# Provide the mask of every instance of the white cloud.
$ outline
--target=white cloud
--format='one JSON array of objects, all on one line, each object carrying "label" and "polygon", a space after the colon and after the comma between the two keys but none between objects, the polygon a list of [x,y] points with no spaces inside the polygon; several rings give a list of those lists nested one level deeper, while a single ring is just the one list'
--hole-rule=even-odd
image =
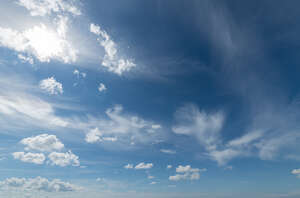
[{"label": "white cloud", "polygon": [[154,166],[153,165],[152,163],[145,163],[144,162],[137,164],[135,167],[135,169],[139,170],[140,169],[150,169]]},{"label": "white cloud", "polygon": [[0,27],[0,46],[8,48],[16,51],[20,53],[18,57],[22,60],[33,62],[33,59],[30,57],[35,57],[41,62],[50,62],[50,60],[56,60],[61,61],[67,63],[75,62],[77,58],[77,50],[73,48],[69,42],[66,37],[66,33],[68,28],[67,24],[68,20],[64,17],[61,17],[57,23],[57,28],[50,28],[43,24],[33,26],[33,27],[23,31],[18,31],[13,29]]},{"label": "white cloud", "polygon": [[176,151],[168,149],[160,149],[160,152],[168,154],[176,154]]},{"label": "white cloud", "polygon": [[155,177],[150,175],[149,174],[147,178],[150,179],[154,179]]},{"label": "white cloud", "polygon": [[98,88],[99,92],[102,92],[108,89],[106,87],[103,83],[100,83]]},{"label": "white cloud", "polygon": [[[55,115],[55,109],[53,105],[36,97],[32,95],[22,94],[22,92],[0,92],[0,114],[4,115],[7,122],[13,122],[14,126],[18,127],[23,128],[25,124],[32,126],[57,127],[65,127],[69,124],[67,121]],[[2,123],[3,127],[5,123]]]},{"label": "white cloud", "polygon": [[49,160],[48,163],[50,163],[52,165],[57,165],[63,167],[70,165],[75,166],[80,166],[79,157],[74,154],[70,151],[63,153],[53,152],[48,155]]},{"label": "white cloud", "polygon": [[18,58],[23,62],[25,62],[23,63],[27,62],[31,64],[34,64],[34,62],[33,58],[29,56],[25,56],[21,54],[18,54]]},{"label": "white cloud", "polygon": [[116,137],[105,137],[104,138],[103,133],[100,132],[98,128],[97,128],[90,130],[89,134],[88,132],[85,138],[86,142],[91,143],[106,141],[114,142],[118,140],[117,139]]},{"label": "white cloud", "polygon": [[64,144],[54,135],[42,134],[36,136],[25,138],[20,141],[22,144],[26,146],[25,149],[26,150],[35,150],[45,152],[50,152],[56,150],[60,150],[64,148]]},{"label": "white cloud", "polygon": [[16,159],[20,160],[24,162],[38,164],[43,164],[45,160],[45,158],[44,154],[40,153],[34,153],[28,152],[30,153],[19,152],[15,152],[11,155],[13,155],[14,159]]},{"label": "white cloud", "polygon": [[88,75],[86,73],[82,72],[81,72],[77,69],[76,68],[73,72],[73,74],[77,76],[77,78],[81,78],[80,77],[84,78]]},{"label": "white cloud", "polygon": [[154,181],[150,183],[150,185],[154,185],[158,183],[156,182],[154,182]]},{"label": "white cloud", "polygon": [[172,165],[167,165],[167,169],[171,169],[172,167]]},{"label": "white cloud", "polygon": [[192,168],[190,165],[184,166],[180,165],[176,168],[176,172],[180,174],[177,174],[169,177],[169,180],[173,181],[186,180],[198,180],[200,177],[200,172],[204,172],[207,170],[205,169]]},{"label": "white cloud", "polygon": [[56,81],[57,80],[53,77],[52,77],[45,79],[41,81],[40,81],[39,85],[40,89],[41,89],[48,93],[52,95],[62,94],[63,92],[63,87],[61,83]]},{"label": "white cloud", "polygon": [[123,167],[126,169],[133,169],[133,167],[134,169],[133,164],[128,164]]},{"label": "white cloud", "polygon": [[85,140],[90,143],[114,141],[118,140],[118,143],[123,144],[130,144],[131,142],[142,143],[146,143],[151,141],[160,134],[150,133],[148,131],[149,129],[156,130],[160,129],[152,129],[153,122],[147,121],[137,116],[134,116],[122,113],[123,109],[122,105],[117,105],[112,108],[107,109],[106,112],[108,119],[90,119],[90,124],[87,125],[92,124],[97,127],[90,130],[86,135]]},{"label": "white cloud", "polygon": [[76,7],[73,1],[59,0],[18,0],[19,5],[24,7],[28,10],[29,10],[31,15],[34,16],[41,16],[50,15],[53,13],[67,12],[72,14],[75,15],[81,15],[81,14],[80,10]]},{"label": "white cloud", "polygon": [[25,179],[27,178],[19,178],[11,177],[13,178],[8,178],[3,181],[0,182],[0,188],[3,189],[9,190],[9,189],[13,190],[30,191],[30,192],[34,191],[55,192],[60,192],[77,191],[82,189],[82,188],[67,182],[64,182],[58,179],[54,179],[51,181],[45,178],[39,177]]},{"label": "white cloud", "polygon": [[295,175],[299,178],[300,178],[300,169],[295,169],[290,172]]},{"label": "white cloud", "polygon": [[219,133],[223,126],[224,118],[223,113],[219,112],[208,114],[203,111],[199,111],[196,105],[186,105],[178,110],[175,114],[175,118],[180,123],[172,128],[173,132],[177,134],[190,135],[195,136],[202,145],[208,150],[212,150],[216,148],[216,144],[218,144],[219,138]]},{"label": "white cloud", "polygon": [[91,23],[90,27],[90,31],[98,36],[98,41],[105,51],[105,54],[103,58],[102,65],[108,69],[108,71],[121,75],[123,74],[123,72],[129,71],[136,66],[131,60],[124,59],[119,57],[117,48],[116,44],[105,31],[100,28],[100,26]]}]

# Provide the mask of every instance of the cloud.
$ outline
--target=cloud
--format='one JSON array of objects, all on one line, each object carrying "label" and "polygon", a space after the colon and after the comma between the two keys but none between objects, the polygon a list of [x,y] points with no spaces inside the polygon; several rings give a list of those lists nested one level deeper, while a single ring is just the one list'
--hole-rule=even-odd
[{"label": "cloud", "polygon": [[135,169],[139,170],[142,169],[150,169],[154,166],[153,165],[152,163],[145,163],[144,162],[137,164],[135,167]]},{"label": "cloud", "polygon": [[154,185],[158,183],[156,182],[154,182],[154,181],[150,183],[150,185]]},{"label": "cloud", "polygon": [[22,139],[20,142],[21,143],[26,146],[25,149],[26,150],[35,150],[45,152],[50,152],[56,150],[61,150],[64,148],[64,144],[54,135],[43,134],[39,135]]},{"label": "cloud", "polygon": [[172,165],[167,165],[167,169],[171,169],[172,167]]},{"label": "cloud", "polygon": [[34,62],[33,58],[29,56],[25,56],[21,54],[18,54],[18,58],[23,62],[25,62],[23,63],[27,62],[31,64],[34,64]]},{"label": "cloud", "polygon": [[71,184],[67,182],[64,182],[58,179],[53,179],[52,181],[42,177],[31,178],[25,179],[27,178],[21,178],[11,177],[13,178],[8,178],[3,181],[0,182],[0,188],[3,189],[9,190],[9,189],[13,190],[30,191],[30,192],[34,191],[55,192],[63,192],[78,191],[82,189],[81,187]]},{"label": "cloud", "polygon": [[50,163],[52,165],[57,165],[63,167],[70,165],[75,166],[80,166],[79,157],[74,154],[70,151],[63,153],[53,152],[48,155],[49,160],[48,163]]},{"label": "cloud", "polygon": [[216,148],[216,144],[218,144],[219,138],[219,133],[223,126],[224,116],[222,112],[218,112],[209,114],[203,111],[199,111],[198,107],[194,105],[190,104],[183,107],[176,111],[175,115],[175,119],[180,123],[172,127],[173,132],[177,134],[193,136],[197,138],[200,143],[208,150],[212,150]]},{"label": "cloud", "polygon": [[103,133],[100,132],[98,128],[94,128],[96,129],[89,130],[91,131],[87,134],[85,138],[86,142],[91,143],[106,141],[114,142],[118,140],[117,139],[116,137],[105,137],[104,138]]},{"label": "cloud", "polygon": [[198,180],[200,177],[200,172],[204,172],[207,170],[205,169],[192,168],[190,165],[185,166],[179,165],[176,169],[176,173],[180,173],[169,177],[169,180],[173,181],[186,180]]},{"label": "cloud", "polygon": [[299,178],[300,178],[300,169],[295,169],[290,172],[295,175]]},{"label": "cloud", "polygon": [[77,76],[77,78],[81,78],[80,77],[84,78],[88,75],[86,73],[82,72],[78,71],[80,70],[75,69],[73,72],[73,74]]},{"label": "cloud", "polygon": [[[125,144],[127,145],[133,142],[142,143],[146,143],[151,141],[161,134],[155,133],[157,131],[161,129],[153,129],[152,126],[154,123],[150,121],[147,121],[139,117],[134,115],[124,114],[123,111],[123,107],[120,105],[115,105],[114,107],[106,110],[106,115],[109,119],[97,119],[90,117],[90,122],[82,125],[88,127],[90,124],[97,127],[90,129],[86,135],[85,139],[88,143],[105,142],[117,142],[120,144]],[[149,133],[150,128],[153,132]]]},{"label": "cloud", "polygon": [[20,53],[22,53],[17,56],[22,60],[33,62],[32,56],[42,62],[50,62],[50,60],[57,60],[66,63],[76,62],[77,58],[77,50],[73,48],[67,39],[68,21],[67,17],[60,17],[56,24],[57,28],[52,28],[48,27],[44,24],[36,25],[23,31],[18,31],[10,28],[6,28],[0,27],[0,46],[8,48]]},{"label": "cloud", "polygon": [[136,66],[131,60],[125,59],[119,57],[117,48],[116,44],[105,31],[100,28],[100,26],[91,23],[90,27],[90,31],[98,36],[98,41],[105,51],[105,54],[103,58],[102,65],[108,69],[108,71],[115,73],[121,76],[124,72],[129,71]]},{"label": "cloud", "polygon": [[133,164],[128,164],[123,167],[126,169],[133,169],[133,167],[134,169]]},{"label": "cloud", "polygon": [[19,152],[15,152],[11,155],[13,155],[14,159],[18,159],[24,162],[32,163],[37,164],[43,164],[45,160],[45,158],[44,154],[40,153],[34,153],[28,152],[30,153]]},{"label": "cloud", "polygon": [[63,87],[61,83],[56,81],[57,80],[53,77],[51,77],[46,79],[45,79],[41,81],[40,81],[39,85],[40,89],[41,89],[50,94],[51,95],[55,95],[64,93],[63,92]]},{"label": "cloud", "polygon": [[108,89],[106,87],[103,83],[100,83],[98,88],[99,92],[102,92]]},{"label": "cloud", "polygon": [[150,175],[149,174],[147,178],[150,179],[154,179],[155,177]]},{"label": "cloud", "polygon": [[160,152],[168,154],[176,154],[176,151],[168,149],[160,149]]},{"label": "cloud", "polygon": [[65,12],[70,13],[73,15],[81,15],[81,11],[75,6],[74,1],[58,0],[18,0],[19,5],[24,7],[29,11],[32,16],[40,16],[51,15],[52,13],[56,13]]}]

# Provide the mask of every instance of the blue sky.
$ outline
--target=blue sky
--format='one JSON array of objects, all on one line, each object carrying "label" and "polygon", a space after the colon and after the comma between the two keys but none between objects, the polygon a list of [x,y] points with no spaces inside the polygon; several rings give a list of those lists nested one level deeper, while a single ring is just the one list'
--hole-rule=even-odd
[{"label": "blue sky", "polygon": [[120,198],[156,197],[171,198],[236,198],[240,197],[277,198],[296,198],[300,196],[300,139],[299,50],[300,16],[298,11],[299,1],[205,1],[155,0],[151,1],[129,0],[124,1],[26,0],[2,1],[0,9],[0,168],[0,196],[19,198],[53,197]]}]

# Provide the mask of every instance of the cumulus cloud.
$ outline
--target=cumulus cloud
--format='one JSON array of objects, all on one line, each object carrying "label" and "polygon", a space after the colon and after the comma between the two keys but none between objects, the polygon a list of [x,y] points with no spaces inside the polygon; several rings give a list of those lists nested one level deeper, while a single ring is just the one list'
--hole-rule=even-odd
[{"label": "cumulus cloud", "polygon": [[105,85],[102,83],[100,83],[98,88],[99,92],[102,92],[106,90],[107,89]]},{"label": "cumulus cloud", "polygon": [[290,172],[295,175],[299,178],[300,178],[300,169],[295,169]]},{"label": "cumulus cloud", "polygon": [[34,191],[55,192],[62,192],[77,191],[83,189],[80,187],[67,182],[64,182],[58,179],[53,179],[52,181],[42,177],[30,178],[21,178],[11,177],[13,178],[8,178],[3,181],[0,182],[0,188],[2,189],[9,190],[13,190],[30,191],[30,192]]},{"label": "cumulus cloud", "polygon": [[29,11],[32,16],[41,16],[50,15],[53,13],[67,12],[72,14],[73,15],[81,15],[81,13],[79,9],[75,6],[74,1],[58,0],[18,0],[19,5],[24,7]]},{"label": "cumulus cloud", "polygon": [[13,155],[14,159],[16,159],[20,160],[24,162],[38,164],[43,164],[45,160],[45,157],[43,153],[34,153],[28,152],[30,153],[19,152],[15,152],[11,155]]},{"label": "cumulus cloud", "polygon": [[186,180],[198,180],[200,177],[200,172],[204,172],[207,170],[205,169],[192,168],[190,165],[185,166],[179,165],[176,169],[176,173],[179,173],[177,174],[169,177],[169,180],[173,181]]},{"label": "cumulus cloud", "polygon": [[150,169],[154,166],[153,165],[152,163],[145,163],[144,162],[137,164],[135,167],[135,169],[139,170],[140,169]]},{"label": "cumulus cloud", "polygon": [[20,142],[21,143],[26,146],[25,149],[26,150],[35,150],[45,152],[50,152],[56,150],[60,150],[64,148],[64,144],[54,135],[42,134],[39,135],[22,139]]},{"label": "cumulus cloud", "polygon": [[168,154],[176,154],[176,151],[168,149],[160,149],[160,152]]},{"label": "cumulus cloud", "polygon": [[52,95],[62,94],[63,92],[63,87],[61,83],[56,81],[57,80],[53,77],[52,77],[45,79],[41,81],[40,81],[39,85],[40,89],[41,89],[48,93]]},{"label": "cumulus cloud", "polygon": [[62,62],[67,63],[75,62],[77,58],[77,50],[73,48],[68,40],[66,35],[68,28],[68,19],[65,17],[61,17],[56,24],[56,28],[47,27],[45,24],[36,25],[30,28],[23,31],[20,31],[9,28],[0,27],[0,46],[8,48],[20,53],[18,57],[22,60],[33,62],[32,56],[42,62],[50,62],[50,60],[57,60]]},{"label": "cumulus cloud", "polygon": [[80,166],[79,157],[74,154],[70,151],[69,151],[65,153],[53,152],[48,155],[49,160],[48,164],[49,163],[52,165],[57,165],[63,167],[70,165],[75,166]]},{"label": "cumulus cloud", "polygon": [[136,66],[131,60],[120,58],[118,52],[116,43],[111,39],[107,32],[101,29],[99,25],[91,24],[90,27],[90,31],[98,36],[98,41],[105,51],[105,54],[103,58],[102,65],[108,69],[108,71],[121,75],[123,74],[123,72],[129,71]]}]

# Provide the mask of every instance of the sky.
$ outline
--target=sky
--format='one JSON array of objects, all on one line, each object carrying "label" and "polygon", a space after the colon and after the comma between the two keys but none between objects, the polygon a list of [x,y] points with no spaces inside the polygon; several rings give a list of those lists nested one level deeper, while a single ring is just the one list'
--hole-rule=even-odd
[{"label": "sky", "polygon": [[300,95],[299,66],[300,26],[299,1],[255,0],[251,1],[179,0],[154,0],[150,1],[130,0],[115,1],[103,0],[2,0],[0,11],[0,196],[15,198],[78,198],[84,196],[88,198],[196,198],[296,198],[300,197]]}]

